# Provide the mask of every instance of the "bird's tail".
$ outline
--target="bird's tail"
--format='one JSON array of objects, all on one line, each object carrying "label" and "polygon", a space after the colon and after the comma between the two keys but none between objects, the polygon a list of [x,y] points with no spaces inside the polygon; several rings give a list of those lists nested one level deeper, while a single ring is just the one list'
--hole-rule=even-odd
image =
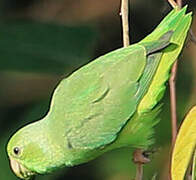
[{"label": "bird's tail", "polygon": [[140,43],[145,43],[149,41],[157,40],[169,31],[173,31],[173,34],[170,41],[171,43],[168,47],[163,50],[163,54],[158,68],[154,76],[151,84],[146,94],[140,103],[138,107],[138,113],[148,112],[159,102],[163,95],[165,90],[165,83],[168,79],[170,75],[170,71],[173,64],[177,58],[180,53],[187,35],[188,30],[189,30],[192,18],[191,13],[186,14],[186,11],[187,7],[185,6],[184,8],[180,10],[176,8],[169,13],[162,21],[153,32],[141,41]]},{"label": "bird's tail", "polygon": [[173,31],[172,38],[171,36],[170,42],[171,42],[169,46],[162,50],[163,54],[160,61],[158,68],[155,73],[151,84],[149,88],[139,104],[137,111],[127,125],[123,130],[124,132],[131,135],[127,141],[131,142],[133,146],[137,147],[148,148],[154,141],[153,137],[155,124],[160,120],[156,118],[160,111],[160,107],[159,102],[163,95],[165,91],[165,83],[170,76],[170,71],[173,64],[177,58],[182,48],[190,26],[192,17],[191,18],[191,13],[185,14],[186,10],[186,6],[184,8],[180,10],[176,9],[172,10],[162,21],[154,31],[140,42],[141,44],[158,40],[165,34],[169,31]]}]

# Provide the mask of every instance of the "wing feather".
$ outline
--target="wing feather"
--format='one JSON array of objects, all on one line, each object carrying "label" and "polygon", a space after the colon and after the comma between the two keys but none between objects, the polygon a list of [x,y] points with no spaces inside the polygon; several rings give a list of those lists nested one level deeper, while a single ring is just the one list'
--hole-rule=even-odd
[{"label": "wing feather", "polygon": [[134,113],[140,100],[146,91],[157,67],[162,53],[155,53],[154,55],[150,55],[147,62],[146,48],[144,46],[135,44],[127,48],[120,49],[99,58],[78,70],[68,78],[63,80],[55,90],[51,105],[51,109],[49,114],[50,118],[52,124],[60,126],[65,129],[64,135],[67,139],[69,147],[76,148],[91,149],[106,145],[106,144],[110,143],[116,139],[118,133]]}]

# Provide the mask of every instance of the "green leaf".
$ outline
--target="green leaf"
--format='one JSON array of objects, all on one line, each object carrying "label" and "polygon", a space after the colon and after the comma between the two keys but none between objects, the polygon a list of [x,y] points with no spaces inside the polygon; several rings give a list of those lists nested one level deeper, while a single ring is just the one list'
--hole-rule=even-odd
[{"label": "green leaf", "polygon": [[196,106],[194,107],[193,107],[186,117],[183,123],[180,128],[173,151],[172,155],[172,159],[171,170],[172,180],[183,180],[188,166],[193,154],[195,150],[196,142]]},{"label": "green leaf", "polygon": [[96,33],[92,27],[68,27],[60,25],[51,24],[47,24],[25,21],[20,21],[16,22],[0,23],[0,71],[9,70],[15,71],[34,72],[64,74],[68,71],[70,72],[88,62],[91,56],[94,43],[95,43]]}]

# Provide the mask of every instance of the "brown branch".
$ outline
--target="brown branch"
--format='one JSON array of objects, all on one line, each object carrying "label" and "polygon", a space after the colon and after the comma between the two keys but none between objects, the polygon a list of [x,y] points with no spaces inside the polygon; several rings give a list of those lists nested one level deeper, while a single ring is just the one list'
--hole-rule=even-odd
[{"label": "brown branch", "polygon": [[[176,102],[176,83],[177,69],[177,65],[178,67],[177,61],[176,61],[173,66],[172,68],[171,75],[169,82],[170,88],[170,98],[171,106],[170,104],[171,112],[171,117],[172,133],[172,149],[176,140],[177,132],[177,119]],[[167,0],[174,9],[177,5],[180,9],[182,6],[182,0],[176,0],[176,2],[173,0]],[[171,179],[171,172],[169,172],[169,179]]]},{"label": "brown branch", "polygon": [[[175,141],[177,133],[177,123],[176,106],[176,83],[177,67],[177,61],[176,61],[173,66],[172,68],[171,75],[169,82],[170,86],[170,93],[171,109],[171,116],[172,132],[172,146],[175,142]],[[168,1],[172,7],[174,7],[178,6],[180,9],[182,6],[182,0],[176,0],[177,2],[177,3],[173,0],[168,0]]]},{"label": "brown branch", "polygon": [[136,178],[134,179],[138,180],[142,180],[143,176],[143,164],[138,164],[137,167],[136,174]]},{"label": "brown branch", "polygon": [[148,152],[147,154],[143,151],[140,149],[136,149],[133,154],[133,162],[137,165],[136,170],[136,176],[135,180],[142,180],[143,176],[143,165],[150,162],[150,159],[148,159]]},{"label": "brown branch", "polygon": [[[129,0],[121,0],[121,11],[120,15],[122,16],[122,23],[123,39],[123,46],[125,47],[129,46],[130,43],[129,32]],[[136,176],[135,180],[142,180],[143,176],[143,161],[146,161],[146,158],[144,158],[142,150],[139,149],[135,150],[135,151],[133,155],[133,160],[137,167],[136,172]]]},{"label": "brown branch", "polygon": [[181,9],[182,5],[182,0],[176,0],[178,7],[180,7]]},{"label": "brown branch", "polygon": [[194,34],[192,29],[191,28],[189,32],[190,34],[190,39],[195,45],[196,43],[196,36]]},{"label": "brown branch", "polygon": [[169,4],[174,8],[178,6],[178,4],[173,0],[168,0]]},{"label": "brown branch", "polygon": [[169,82],[170,86],[170,98],[171,106],[170,104],[171,112],[171,117],[172,133],[172,147],[174,144],[176,139],[177,133],[177,121],[176,104],[176,82],[177,66],[177,61],[176,61],[173,66],[172,68],[171,75]]},{"label": "brown branch", "polygon": [[129,12],[128,14],[129,4],[129,0],[122,0],[121,3],[121,13],[120,13],[122,17],[122,22],[123,38],[123,43],[124,47],[126,47],[130,44],[129,35],[129,23],[128,16]]}]

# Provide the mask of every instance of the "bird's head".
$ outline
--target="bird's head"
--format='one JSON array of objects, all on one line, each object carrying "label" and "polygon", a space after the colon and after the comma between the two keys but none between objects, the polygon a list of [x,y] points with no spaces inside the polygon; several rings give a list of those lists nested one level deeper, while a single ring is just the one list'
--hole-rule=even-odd
[{"label": "bird's head", "polygon": [[22,179],[28,180],[29,179],[36,174],[41,174],[45,173],[47,165],[48,157],[48,153],[47,145],[46,141],[48,141],[42,132],[43,132],[43,130],[41,126],[37,125],[37,122],[26,126],[15,133],[11,138],[8,143],[7,148],[7,152],[10,160],[10,164],[12,169],[16,175],[17,176]]}]

